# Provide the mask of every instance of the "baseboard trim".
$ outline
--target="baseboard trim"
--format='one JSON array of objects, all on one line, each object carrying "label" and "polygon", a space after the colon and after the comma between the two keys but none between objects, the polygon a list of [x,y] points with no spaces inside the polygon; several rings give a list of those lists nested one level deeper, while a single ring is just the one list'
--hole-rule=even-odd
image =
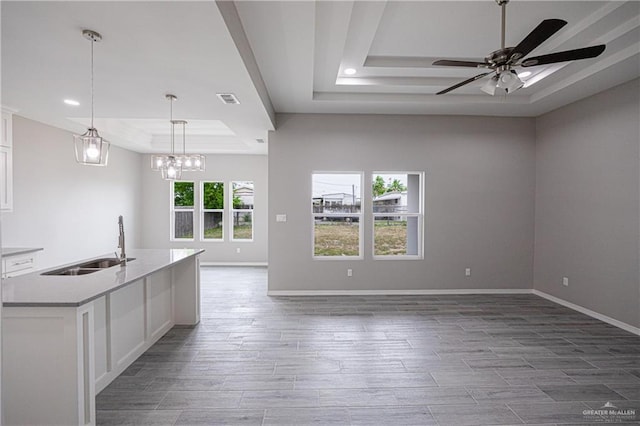
[{"label": "baseboard trim", "polygon": [[531,294],[531,289],[416,289],[412,290],[268,290],[267,296],[357,296],[380,295],[461,295],[484,294]]},{"label": "baseboard trim", "polygon": [[556,297],[535,289],[417,289],[413,290],[268,290],[267,296],[349,296],[402,295],[462,295],[485,294],[533,294],[604,322],[617,327],[634,334],[640,336],[640,328],[631,325],[575,304]]},{"label": "baseboard trim", "polygon": [[533,289],[532,292],[533,294],[566,307],[607,323],[639,336],[640,336],[640,328],[631,325],[583,307],[556,297],[541,291]]},{"label": "baseboard trim", "polygon": [[214,262],[200,261],[200,266],[227,266],[250,267],[267,267],[269,263],[265,262]]}]

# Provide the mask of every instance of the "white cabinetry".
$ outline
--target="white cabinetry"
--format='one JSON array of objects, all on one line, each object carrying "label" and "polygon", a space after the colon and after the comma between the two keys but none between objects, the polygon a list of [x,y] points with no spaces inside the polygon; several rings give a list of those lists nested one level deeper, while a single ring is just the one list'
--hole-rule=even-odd
[{"label": "white cabinetry", "polygon": [[[200,284],[199,259],[195,255],[148,274],[141,268],[135,269],[135,262],[144,267],[145,259],[133,253],[137,259],[125,268],[114,267],[119,274],[127,274],[128,268],[132,268],[131,274],[144,276],[105,293],[89,302],[57,304],[48,307],[26,302],[24,306],[4,305],[2,311],[2,369],[3,425],[95,425],[95,396],[176,324],[193,326],[200,321]],[[39,279],[43,284],[56,282],[48,277]],[[90,284],[78,276],[79,286]],[[95,273],[109,276],[109,272],[103,271]]]},{"label": "white cabinetry", "polygon": [[173,326],[174,322],[172,307],[174,303],[172,269],[166,269],[106,295],[94,301],[95,317],[94,321],[95,339],[95,390],[96,394],[102,390]]},{"label": "white cabinetry", "polygon": [[3,264],[2,273],[2,278],[9,278],[29,273],[36,270],[37,260],[37,253],[35,252],[28,253],[8,256],[3,256],[2,260]]},{"label": "white cabinetry", "polygon": [[2,109],[1,116],[0,154],[0,210],[7,211],[11,211],[13,207],[13,172],[12,143],[12,113]]}]

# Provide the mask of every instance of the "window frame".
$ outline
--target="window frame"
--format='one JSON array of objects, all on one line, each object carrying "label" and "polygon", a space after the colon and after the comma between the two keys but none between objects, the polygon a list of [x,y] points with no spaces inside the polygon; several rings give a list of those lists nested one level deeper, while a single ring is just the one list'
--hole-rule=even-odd
[{"label": "window frame", "polygon": [[[200,183],[200,201],[199,205],[200,209],[199,215],[200,219],[200,241],[216,243],[225,242],[225,232],[227,227],[225,223],[225,208],[224,204],[228,198],[226,197],[227,187],[224,181],[206,180],[202,180]],[[204,205],[204,187],[206,183],[219,183],[223,185],[223,209],[206,209]],[[204,221],[205,213],[221,213],[222,217],[221,223],[222,225],[222,234],[221,238],[205,238],[205,230]]]},{"label": "window frame", "polygon": [[[312,260],[327,261],[344,260],[348,261],[364,259],[364,244],[363,240],[364,234],[364,186],[363,186],[365,174],[363,171],[312,171],[311,173],[309,197],[311,218],[311,246]],[[359,176],[360,192],[360,213],[315,213],[313,210],[314,205],[313,200],[313,183],[315,175],[332,175],[330,174],[343,175],[349,175],[351,174]],[[350,217],[358,219],[358,254],[345,256],[340,255],[324,256],[317,256],[315,253],[315,226],[317,217]]]},{"label": "window frame", "polygon": [[376,218],[385,217],[390,216],[389,212],[374,212],[374,197],[371,191],[371,202],[369,211],[371,215],[371,252],[373,260],[424,260],[424,241],[425,237],[424,216],[424,203],[425,173],[412,171],[373,171],[370,176],[370,186],[374,181],[374,177],[380,175],[416,175],[419,177],[418,200],[418,211],[414,212],[398,213],[394,212],[393,216],[401,217],[405,219],[408,226],[408,218],[413,217],[417,218],[418,235],[417,244],[418,253],[414,255],[376,255],[376,241],[375,237],[376,225]]},{"label": "window frame", "polygon": [[[172,180],[170,186],[170,242],[190,242],[195,241],[195,236],[196,232],[195,225],[196,220],[195,218],[196,198],[195,181],[187,180]],[[175,206],[175,183],[179,182],[192,183],[193,185],[194,198],[193,205],[190,209],[186,208],[176,209]],[[192,228],[193,234],[192,238],[175,238],[175,213],[179,211],[180,212],[192,212]]]},{"label": "window frame", "polygon": [[[228,213],[229,229],[229,241],[236,243],[240,243],[253,242],[255,237],[255,230],[254,226],[255,218],[254,212],[255,208],[255,181],[251,180],[231,180],[229,183],[229,193],[228,198],[229,202],[228,206],[229,215]],[[233,183],[251,182],[253,186],[253,192],[254,202],[251,209],[235,209],[233,205],[234,190]],[[241,214],[246,213],[251,213],[251,239],[238,239],[234,238],[235,233],[234,220],[234,213],[237,212]]]}]

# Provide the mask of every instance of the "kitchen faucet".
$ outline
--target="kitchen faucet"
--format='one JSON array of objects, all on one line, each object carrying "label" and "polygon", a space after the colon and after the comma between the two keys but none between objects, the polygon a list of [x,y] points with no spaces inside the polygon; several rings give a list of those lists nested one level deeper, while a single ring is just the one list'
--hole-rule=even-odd
[{"label": "kitchen faucet", "polygon": [[125,252],[125,238],[123,221],[123,217],[121,214],[118,219],[119,231],[119,239],[118,248],[121,248],[119,257],[116,252],[116,257],[119,258],[121,265],[125,266],[127,258]]}]

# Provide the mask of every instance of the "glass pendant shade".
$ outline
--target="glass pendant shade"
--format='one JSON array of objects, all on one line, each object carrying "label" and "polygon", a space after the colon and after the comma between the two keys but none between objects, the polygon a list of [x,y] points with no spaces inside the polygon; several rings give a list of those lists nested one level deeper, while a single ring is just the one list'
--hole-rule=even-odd
[{"label": "glass pendant shade", "polygon": [[151,169],[155,171],[158,171],[165,167],[167,163],[169,160],[170,155],[166,154],[156,154],[151,156]]},{"label": "glass pendant shade", "polygon": [[76,161],[81,164],[87,165],[106,166],[108,162],[108,156],[110,143],[99,135],[95,128],[89,128],[83,135],[74,135],[74,142]]},{"label": "glass pendant shade", "polygon": [[498,77],[494,76],[484,84],[481,90],[486,93],[490,95],[495,95],[497,82],[498,82]]},{"label": "glass pendant shade", "polygon": [[179,165],[182,171],[205,171],[206,157],[201,154],[178,154],[174,155],[162,154],[156,154],[151,156],[151,169],[155,171],[159,171],[166,167],[169,162],[170,158],[174,158],[176,163]]},{"label": "glass pendant shade", "polygon": [[175,156],[168,156],[167,162],[160,168],[162,178],[166,180],[177,180],[181,179],[182,175],[182,167],[180,163]]},{"label": "glass pendant shade", "polygon": [[514,70],[508,70],[510,71],[500,73],[496,87],[504,90],[508,93],[512,93],[522,87],[524,83],[518,76]]},{"label": "glass pendant shade", "polygon": [[205,167],[206,157],[201,154],[184,154],[179,156],[183,171],[204,171]]},{"label": "glass pendant shade", "polygon": [[514,70],[506,70],[497,75],[494,76],[480,89],[484,92],[495,97],[496,94],[501,95],[505,95],[513,92],[523,87],[524,83]]}]

